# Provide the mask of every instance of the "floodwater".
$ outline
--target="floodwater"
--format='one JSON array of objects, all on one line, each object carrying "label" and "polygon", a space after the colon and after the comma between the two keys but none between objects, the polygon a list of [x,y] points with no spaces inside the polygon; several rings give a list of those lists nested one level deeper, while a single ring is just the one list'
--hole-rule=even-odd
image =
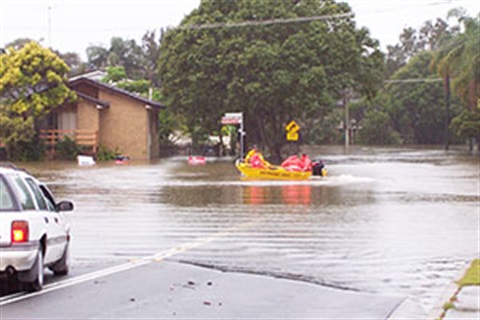
[{"label": "floodwater", "polygon": [[210,159],[205,166],[188,166],[185,157],[166,159],[153,163],[133,163],[125,165],[102,164],[91,167],[79,167],[74,163],[48,163],[29,165],[28,169],[47,181],[59,198],[68,198],[75,202],[76,210],[71,216],[73,235],[72,257],[74,266],[93,262],[114,263],[137,257],[149,256],[179,245],[185,245],[184,250],[168,259],[226,270],[263,274],[307,281],[337,288],[387,295],[404,295],[419,303],[428,311],[466,262],[479,256],[480,224],[479,158],[462,151],[445,152],[439,149],[401,148],[352,148],[347,152],[341,147],[323,147],[309,150],[311,157],[321,157],[327,164],[329,176],[301,182],[255,181],[242,179],[234,168],[233,159]]}]

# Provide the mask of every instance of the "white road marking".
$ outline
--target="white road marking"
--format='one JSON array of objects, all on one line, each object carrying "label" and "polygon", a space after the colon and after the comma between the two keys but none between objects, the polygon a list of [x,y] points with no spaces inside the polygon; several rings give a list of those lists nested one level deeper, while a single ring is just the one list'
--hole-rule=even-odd
[{"label": "white road marking", "polygon": [[46,285],[44,287],[41,291],[30,293],[17,293],[0,298],[0,307],[6,305],[38,296],[54,291],[93,280],[110,275],[129,270],[149,264],[153,262],[159,262],[166,258],[182,253],[200,246],[228,236],[235,232],[243,230],[260,223],[263,219],[257,219],[254,221],[250,221],[228,228],[221,232],[215,233],[211,235],[192,242],[183,244],[161,252],[159,252],[153,255],[138,259],[133,259],[126,263],[97,271],[61,281]]}]

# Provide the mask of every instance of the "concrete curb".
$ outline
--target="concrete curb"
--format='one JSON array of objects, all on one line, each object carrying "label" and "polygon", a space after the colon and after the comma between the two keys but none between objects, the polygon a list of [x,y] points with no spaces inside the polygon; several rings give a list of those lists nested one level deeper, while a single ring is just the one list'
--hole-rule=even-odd
[{"label": "concrete curb", "polygon": [[428,314],[427,320],[436,320],[441,319],[444,315],[444,308],[445,303],[449,302],[451,298],[457,295],[460,289],[459,285],[456,282],[463,278],[463,277],[470,266],[472,261],[468,261],[460,270],[454,280],[449,283],[446,287],[444,291]]},{"label": "concrete curb", "polygon": [[414,302],[407,298],[398,305],[392,313],[386,320],[413,320],[424,319],[426,316],[426,312],[419,304]]}]

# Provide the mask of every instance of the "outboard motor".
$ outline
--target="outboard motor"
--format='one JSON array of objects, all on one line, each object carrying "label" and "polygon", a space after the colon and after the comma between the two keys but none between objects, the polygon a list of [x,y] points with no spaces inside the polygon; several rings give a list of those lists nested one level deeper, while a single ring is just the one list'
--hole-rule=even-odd
[{"label": "outboard motor", "polygon": [[315,176],[326,176],[326,172],[325,165],[323,161],[319,159],[317,159],[312,162],[312,174]]}]

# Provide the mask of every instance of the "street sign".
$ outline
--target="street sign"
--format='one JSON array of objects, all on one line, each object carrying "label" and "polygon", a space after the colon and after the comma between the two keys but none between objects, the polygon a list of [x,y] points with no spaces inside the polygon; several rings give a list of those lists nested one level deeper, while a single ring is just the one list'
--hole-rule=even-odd
[{"label": "street sign", "polygon": [[287,124],[285,128],[287,132],[287,137],[286,135],[287,141],[298,141],[299,136],[298,131],[300,130],[300,126],[293,120]]},{"label": "street sign", "polygon": [[299,136],[297,132],[288,132],[287,135],[287,140],[290,141],[298,141],[298,138]]},{"label": "street sign", "polygon": [[287,124],[285,128],[287,132],[298,132],[296,131],[300,130],[300,126],[293,120],[291,121]]},{"label": "street sign", "polygon": [[236,125],[241,123],[241,120],[235,119],[237,118],[222,117],[221,122],[224,125]]},{"label": "street sign", "polygon": [[232,125],[241,124],[243,119],[243,114],[241,113],[225,113],[225,114],[222,118],[221,123],[225,125]]}]

